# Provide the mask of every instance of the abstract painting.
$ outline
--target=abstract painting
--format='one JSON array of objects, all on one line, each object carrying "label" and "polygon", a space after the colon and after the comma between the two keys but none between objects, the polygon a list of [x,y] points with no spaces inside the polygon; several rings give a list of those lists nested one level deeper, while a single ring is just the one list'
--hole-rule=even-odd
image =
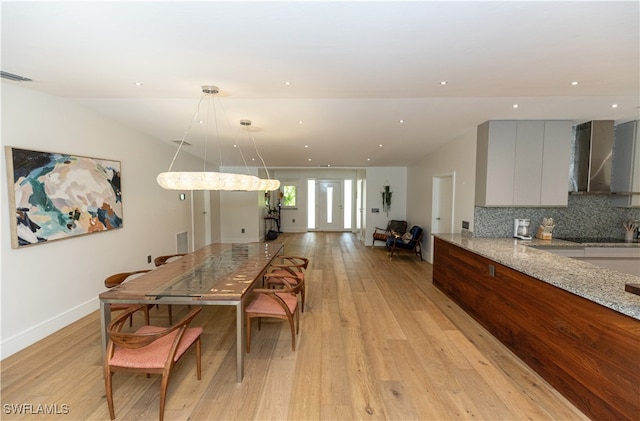
[{"label": "abstract painting", "polygon": [[65,154],[34,151],[9,147],[5,147],[9,185],[9,201],[12,212],[16,212],[11,224],[12,247],[17,248],[71,237],[116,229],[123,226],[120,162]]}]

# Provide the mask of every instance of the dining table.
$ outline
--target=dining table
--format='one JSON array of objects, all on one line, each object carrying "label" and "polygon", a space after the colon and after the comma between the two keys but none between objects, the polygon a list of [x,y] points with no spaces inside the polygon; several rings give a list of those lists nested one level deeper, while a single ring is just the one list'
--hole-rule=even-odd
[{"label": "dining table", "polygon": [[244,350],[245,338],[244,307],[253,287],[262,281],[263,275],[274,261],[283,254],[284,248],[283,243],[267,242],[256,242],[252,243],[217,243],[208,245],[177,259],[99,294],[103,353],[106,352],[108,341],[108,327],[111,320],[111,304],[172,305],[224,305],[236,307],[236,377],[238,383],[242,382],[244,371]]}]

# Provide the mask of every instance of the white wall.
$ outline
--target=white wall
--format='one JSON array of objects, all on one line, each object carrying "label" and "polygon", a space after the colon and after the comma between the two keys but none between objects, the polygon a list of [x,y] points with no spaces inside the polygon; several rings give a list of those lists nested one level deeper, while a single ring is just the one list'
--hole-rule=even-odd
[{"label": "white wall", "polygon": [[[219,205],[221,241],[223,243],[243,243],[261,241],[263,235],[262,230],[264,207],[264,193],[255,191],[222,191],[218,194],[220,198]],[[245,174],[258,176],[258,168],[222,167],[221,171],[232,173]]]},{"label": "white wall", "polygon": [[[179,201],[178,192],[162,190],[154,180],[158,173],[166,170],[176,149],[159,145],[156,141],[107,119],[69,100],[36,92],[12,82],[2,81],[2,145],[45,151],[66,153],[120,161],[122,171],[123,229],[88,235],[12,250],[10,239],[10,219],[16,217],[8,202],[6,170],[2,169],[0,185],[1,201],[1,269],[0,274],[1,358],[10,355],[87,314],[99,308],[98,294],[105,290],[103,280],[112,273],[152,267],[146,257],[174,252],[176,247],[176,233],[191,230],[191,200]],[[187,155],[180,158],[182,167],[198,169],[203,162]]]},{"label": "white wall", "polygon": [[[407,213],[407,167],[371,167],[366,169],[366,202],[364,214],[364,218],[366,222],[366,228],[364,236],[365,245],[372,246],[372,237],[375,227],[386,228],[388,220],[407,220],[410,226],[419,224],[413,220],[409,220]],[[392,199],[389,214],[383,212],[382,199],[381,193],[384,185],[389,185],[392,192]],[[379,209],[379,214],[371,211],[375,208]],[[377,242],[375,246],[385,246],[381,243]]]},{"label": "white wall", "polygon": [[474,129],[447,143],[432,153],[407,168],[407,189],[410,193],[407,200],[407,217],[411,224],[417,224],[426,229],[428,235],[424,245],[423,257],[429,260],[432,248],[431,226],[432,216],[432,203],[433,177],[448,174],[455,173],[454,222],[455,232],[460,232],[463,220],[470,222],[470,230],[473,232],[475,184],[476,144],[476,130]]}]

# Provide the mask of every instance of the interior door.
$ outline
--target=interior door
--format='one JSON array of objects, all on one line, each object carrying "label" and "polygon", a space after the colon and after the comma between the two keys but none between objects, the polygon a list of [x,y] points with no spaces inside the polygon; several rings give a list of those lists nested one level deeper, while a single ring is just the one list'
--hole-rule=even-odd
[{"label": "interior door", "polygon": [[210,200],[209,191],[203,190],[205,191],[192,191],[192,225],[193,233],[192,237],[194,242],[193,247],[194,251],[202,247],[211,243],[211,223],[209,215],[210,211]]},{"label": "interior door", "polygon": [[343,199],[342,181],[316,181],[316,229],[320,231],[344,231]]},{"label": "interior door", "polygon": [[[431,227],[432,233],[453,233],[454,228],[453,223],[454,221],[455,173],[447,175],[433,177],[432,206],[432,223]],[[433,263],[433,237],[430,236],[429,249],[429,261]]]},{"label": "interior door", "polygon": [[434,177],[434,195],[437,199],[437,201],[434,205],[436,211],[433,217],[432,233],[453,233],[453,177],[449,175],[449,176]]}]

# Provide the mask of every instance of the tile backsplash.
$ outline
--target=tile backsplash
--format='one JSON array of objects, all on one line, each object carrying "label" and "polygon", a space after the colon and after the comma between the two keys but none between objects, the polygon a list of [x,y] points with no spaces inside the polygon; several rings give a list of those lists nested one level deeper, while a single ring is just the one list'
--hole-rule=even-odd
[{"label": "tile backsplash", "polygon": [[611,203],[611,196],[605,195],[569,195],[567,208],[516,207],[474,207],[474,237],[513,237],[513,219],[518,218],[530,218],[533,235],[545,217],[553,219],[556,226],[553,232],[554,238],[571,237],[608,238],[624,239],[624,229],[622,225],[625,220],[640,220],[640,208],[624,208],[614,207]]}]

